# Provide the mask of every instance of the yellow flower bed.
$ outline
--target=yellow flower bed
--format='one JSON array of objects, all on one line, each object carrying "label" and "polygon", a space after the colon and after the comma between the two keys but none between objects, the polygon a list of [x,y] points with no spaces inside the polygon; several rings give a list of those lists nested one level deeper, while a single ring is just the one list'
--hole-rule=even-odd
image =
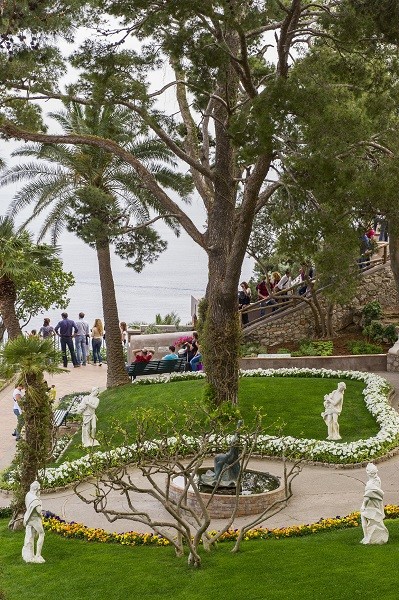
[{"label": "yellow flower bed", "polygon": [[[74,538],[105,543],[115,543],[132,546],[141,545],[169,546],[170,542],[162,536],[150,533],[127,532],[122,534],[108,532],[99,528],[90,528],[78,523],[73,522],[69,523],[50,513],[46,513],[43,519],[43,524],[46,530],[53,532],[68,538]],[[270,529],[260,527],[246,532],[245,540],[297,537],[334,530],[356,527],[360,526],[360,512],[354,512],[346,516],[324,519],[312,524],[295,525],[282,528]],[[386,505],[385,510],[386,517],[390,519],[399,518],[399,505]],[[238,529],[226,531],[221,537],[219,541],[235,541],[239,533]],[[217,532],[209,532],[213,535]]]}]

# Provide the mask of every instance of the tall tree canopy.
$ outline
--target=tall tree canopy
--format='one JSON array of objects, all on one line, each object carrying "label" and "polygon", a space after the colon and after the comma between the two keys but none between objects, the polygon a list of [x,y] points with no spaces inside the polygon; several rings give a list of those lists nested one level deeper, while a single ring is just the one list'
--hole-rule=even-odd
[{"label": "tall tree canopy", "polygon": [[[354,155],[360,159],[381,146],[375,138],[377,121],[366,118],[362,124],[365,107],[362,92],[369,83],[354,71],[354,84],[338,80],[333,82],[318,67],[316,78],[312,78],[312,56],[316,66],[319,54],[328,49],[332,61],[344,60],[362,39],[361,26],[371,19],[357,12],[350,0],[324,1],[314,4],[298,0],[195,0],[189,3],[178,0],[105,0],[100,3],[87,3],[91,21],[99,26],[97,40],[87,39],[71,58],[71,64],[79,70],[76,81],[65,90],[59,90],[52,77],[44,83],[43,67],[27,81],[15,68],[10,69],[8,111],[0,124],[2,134],[44,143],[83,144],[96,146],[112,153],[133,167],[142,184],[208,254],[209,273],[206,319],[202,342],[211,397],[218,403],[237,400],[239,327],[236,312],[236,294],[242,264],[255,215],[266,206],[275,192],[284,185],[289,168],[302,174],[301,187],[306,173],[300,161],[307,164],[308,173],[317,173],[329,192],[337,190],[337,181],[349,189],[351,182],[346,166]],[[137,122],[148,128],[180,159],[182,169],[189,169],[198,194],[208,212],[205,232],[191,220],[190,213],[170,196],[138,156],[107,137],[74,131],[66,135],[49,135],[40,130],[39,119],[24,120],[18,114],[33,98],[72,98],[82,104],[106,104],[123,106],[132,112]],[[364,60],[374,59],[357,53],[359,74]],[[318,136],[322,142],[324,157],[314,149]],[[314,118],[311,124],[302,118],[309,108]],[[165,81],[160,68],[166,66],[172,77]],[[317,181],[312,181],[306,194],[307,200]],[[338,148],[328,143],[331,129],[333,142],[339,141]],[[294,170],[289,161],[298,160]],[[29,90],[29,97],[20,93]]]},{"label": "tall tree canopy", "polygon": [[[141,271],[145,263],[152,263],[167,246],[150,224],[162,217],[175,232],[179,233],[178,225],[172,215],[167,215],[154,196],[143,187],[134,170],[124,161],[107,151],[93,146],[72,147],[59,144],[26,146],[15,152],[14,156],[34,157],[34,161],[13,166],[1,175],[0,185],[30,180],[15,196],[9,208],[9,213],[12,217],[27,206],[34,204],[33,212],[24,225],[41,216],[45,216],[39,239],[50,230],[54,244],[65,226],[97,251],[107,344],[107,386],[111,387],[128,383],[120,335],[119,321],[110,253],[112,245],[118,255],[137,271]],[[175,172],[171,153],[162,142],[144,135],[142,130],[138,131],[130,111],[113,107],[92,107],[69,103],[66,111],[52,115],[66,132],[72,131],[110,137],[138,157],[154,176],[157,182],[174,191],[187,201],[191,188],[191,178]],[[151,211],[157,215],[152,219]]]},{"label": "tall tree canopy", "polygon": [[44,309],[48,309],[52,306],[67,305],[68,301],[66,295],[69,288],[74,282],[72,273],[62,271],[62,263],[58,257],[59,249],[45,244],[35,244],[31,234],[26,230],[18,233],[14,228],[13,222],[8,218],[0,218],[0,313],[9,338],[14,338],[20,335],[21,331],[19,319],[26,319]]}]

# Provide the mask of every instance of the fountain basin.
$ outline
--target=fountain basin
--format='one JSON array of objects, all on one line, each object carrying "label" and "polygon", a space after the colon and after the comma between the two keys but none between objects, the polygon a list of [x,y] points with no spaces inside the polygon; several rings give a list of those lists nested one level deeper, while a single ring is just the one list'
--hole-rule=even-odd
[{"label": "fountain basin", "polygon": [[[261,514],[267,508],[277,501],[283,500],[285,496],[285,487],[280,483],[280,479],[275,476],[270,476],[277,481],[277,488],[268,491],[257,493],[245,493],[239,495],[237,517],[241,516]],[[211,518],[229,518],[232,514],[234,510],[236,499],[235,494],[231,495],[223,493],[215,493],[208,507],[208,511]],[[171,481],[170,486],[170,496],[172,501],[178,502],[184,487],[184,477],[178,476]],[[200,504],[193,490],[189,488],[186,501],[187,506],[200,515],[201,511]],[[200,495],[205,504],[209,501],[210,494],[202,491],[201,490]],[[251,473],[262,475],[264,473],[250,470]]]}]

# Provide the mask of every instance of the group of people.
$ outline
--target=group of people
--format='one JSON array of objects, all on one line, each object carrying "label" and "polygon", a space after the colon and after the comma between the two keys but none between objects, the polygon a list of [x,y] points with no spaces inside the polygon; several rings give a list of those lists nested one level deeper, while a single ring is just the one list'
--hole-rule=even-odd
[{"label": "group of people", "polygon": [[[308,294],[310,289],[309,282],[314,278],[314,271],[313,267],[303,262],[300,268],[297,277],[292,278],[291,269],[286,269],[282,276],[277,270],[273,272],[270,277],[265,274],[256,286],[257,296],[257,301],[261,301],[260,308],[261,306],[260,316],[264,316],[265,312],[263,309],[267,306],[272,306],[274,311],[278,306],[279,302],[283,302],[288,300],[288,292],[295,286],[297,286],[296,293],[300,295]],[[252,302],[252,294],[249,284],[244,280],[240,285],[240,289],[238,293],[238,308],[241,311]],[[248,312],[243,311],[241,315],[243,325],[247,324],[249,320]]]},{"label": "group of people", "polygon": [[179,358],[185,358],[186,362],[186,371],[192,371],[196,372],[202,368],[202,357],[201,350],[199,342],[198,334],[195,330],[192,335],[191,341],[186,341],[183,345],[179,352]]},{"label": "group of people", "polygon": [[373,227],[368,227],[361,236],[360,243],[360,256],[358,260],[359,268],[364,269],[369,267],[373,253],[376,249],[376,239],[380,242],[388,242],[388,222],[385,216],[381,215],[377,215],[374,220]]},{"label": "group of people", "polygon": [[[170,345],[168,349],[168,353],[163,356],[161,360],[175,360],[185,358],[186,362],[186,371],[198,371],[202,362],[202,356],[198,339],[198,334],[195,330],[192,335],[192,339],[185,342],[179,350],[177,350],[175,345]],[[136,349],[132,351],[135,357],[134,362],[149,362],[153,357],[153,353],[146,348]]]},{"label": "group of people", "polygon": [[[63,363],[65,369],[68,365],[67,348],[69,351],[71,360],[74,368],[85,366],[89,362],[90,346],[90,338],[93,358],[93,363],[102,366],[102,360],[101,349],[104,337],[104,327],[101,319],[96,318],[91,329],[88,323],[85,319],[85,314],[80,311],[78,320],[75,321],[68,318],[68,314],[64,311],[61,315],[62,318],[55,327],[51,326],[49,318],[44,318],[43,326],[39,329],[38,336],[44,339],[59,336]],[[37,335],[34,329],[30,335]]]}]

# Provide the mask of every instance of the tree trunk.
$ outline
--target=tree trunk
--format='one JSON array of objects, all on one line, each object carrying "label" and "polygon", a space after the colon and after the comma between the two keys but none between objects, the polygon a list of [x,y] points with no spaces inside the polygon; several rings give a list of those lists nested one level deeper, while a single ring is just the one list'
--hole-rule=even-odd
[{"label": "tree trunk", "polygon": [[0,311],[4,325],[7,330],[9,339],[13,339],[21,335],[21,330],[15,310],[16,294],[16,288],[14,282],[5,275],[0,278]]},{"label": "tree trunk", "polygon": [[105,325],[107,356],[107,387],[110,388],[129,383],[129,378],[126,370],[120,331],[119,324],[119,319],[110,257],[109,242],[107,241],[97,242],[96,246],[99,270],[103,309]]},{"label": "tree trunk", "polygon": [[21,528],[21,519],[25,509],[25,496],[29,489],[32,482],[38,479],[38,473],[40,469],[44,468],[47,461],[51,444],[52,418],[52,412],[50,403],[47,393],[47,385],[42,374],[31,373],[25,381],[26,392],[21,404],[24,431],[24,435],[18,443],[17,459],[20,473],[15,492],[12,505],[13,511],[13,518],[8,527],[15,529]]},{"label": "tree trunk", "polygon": [[[241,333],[236,293],[232,294],[224,293],[223,288],[223,279],[214,275],[209,278],[208,294],[207,295],[208,303],[206,321],[203,333],[203,341],[199,340],[204,350],[204,364],[206,372],[210,398],[214,404],[220,405],[224,402],[237,403],[238,397],[238,349]],[[210,272],[215,270],[218,261],[210,259]]]}]

